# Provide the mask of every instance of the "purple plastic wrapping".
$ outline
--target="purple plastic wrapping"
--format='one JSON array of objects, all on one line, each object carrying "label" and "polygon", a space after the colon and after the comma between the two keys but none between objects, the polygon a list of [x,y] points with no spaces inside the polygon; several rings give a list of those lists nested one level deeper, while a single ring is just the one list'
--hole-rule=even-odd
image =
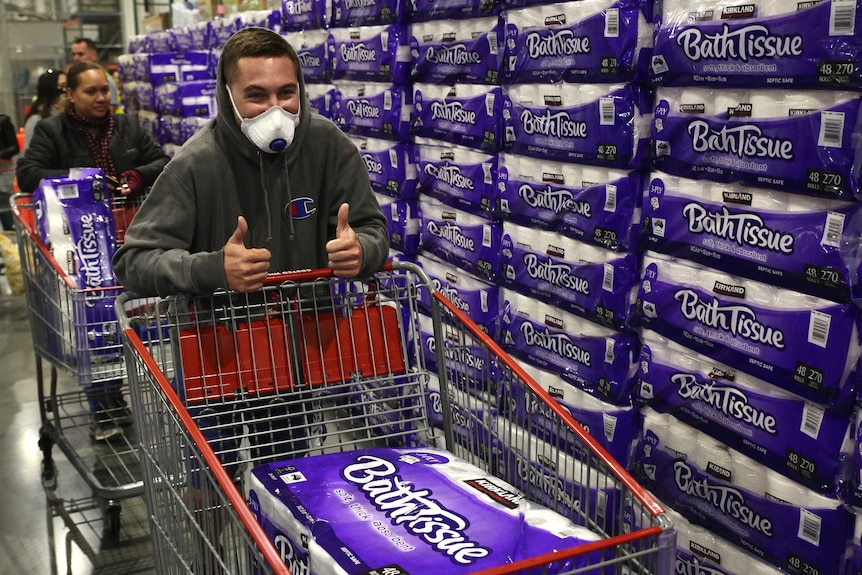
[{"label": "purple plastic wrapping", "polygon": [[155,88],[155,111],[163,115],[171,115],[185,118],[196,116],[208,118],[215,117],[217,110],[217,104],[215,96],[216,80],[203,80],[199,81],[174,83],[164,83]]},{"label": "purple plastic wrapping", "polygon": [[624,329],[632,310],[633,296],[639,278],[639,261],[636,253],[618,253],[594,247],[548,232],[537,232],[505,222],[502,243],[504,284],[519,292],[566,311],[618,330]]},{"label": "purple plastic wrapping", "polygon": [[499,149],[502,143],[502,119],[503,99],[501,87],[464,84],[452,86],[424,84],[413,84],[414,111],[411,127],[411,133],[416,136],[441,140],[454,144],[495,152]]},{"label": "purple plastic wrapping", "polygon": [[419,246],[421,221],[415,200],[400,200],[381,194],[375,194],[382,211],[387,221],[387,231],[390,238],[391,248],[399,251],[408,256],[416,254]]},{"label": "purple plastic wrapping", "polygon": [[411,77],[414,82],[444,84],[463,83],[498,84],[501,78],[504,25],[501,17],[490,17],[415,23],[411,25],[409,44],[413,64]]},{"label": "purple plastic wrapping", "polygon": [[853,199],[859,192],[859,169],[861,148],[858,139],[862,95],[849,92],[812,92],[793,94],[781,90],[761,91],[659,88],[652,131],[656,167],[667,173],[681,177],[728,182],[830,198]]},{"label": "purple plastic wrapping", "polygon": [[409,4],[409,21],[415,23],[435,20],[452,19],[479,18],[499,14],[505,2],[501,0],[412,0]]},{"label": "purple plastic wrapping", "polygon": [[332,15],[329,22],[329,26],[336,27],[379,25],[406,21],[407,0],[332,0]]},{"label": "purple plastic wrapping", "polygon": [[312,29],[321,29],[327,26],[326,17],[327,17],[326,0],[282,0],[282,5],[283,31],[298,31]]},{"label": "purple plastic wrapping", "polygon": [[327,30],[307,30],[306,31],[285,33],[283,36],[296,51],[301,65],[303,76],[307,84],[322,83],[329,82],[331,74],[329,52],[329,46],[330,36]]},{"label": "purple plastic wrapping", "polygon": [[862,4],[855,0],[827,0],[820,2],[777,2],[768,7],[764,2],[722,7],[718,2],[702,2],[682,8],[665,9],[656,32],[655,51],[651,68],[653,82],[669,85],[709,85],[725,87],[789,87],[794,89],[813,88],[862,87],[859,64],[862,53],[862,28],[858,24]]},{"label": "purple plastic wrapping", "polygon": [[640,205],[643,186],[643,174],[637,171],[629,172],[563,163],[541,162],[541,171],[536,170],[536,159],[508,154],[500,154],[497,175],[501,215],[505,220],[521,226],[556,232],[569,237],[617,251],[634,251],[640,228]]},{"label": "purple plastic wrapping", "polygon": [[399,24],[377,26],[367,26],[352,28],[331,29],[332,38],[328,48],[331,62],[332,78],[336,80],[349,80],[371,82],[384,82],[399,85],[406,84],[409,78],[410,58],[408,47],[408,35],[406,26]]},{"label": "purple plastic wrapping", "polygon": [[505,290],[505,312],[501,324],[501,336],[506,350],[513,356],[539,368],[557,374],[565,381],[597,397],[618,405],[631,405],[638,341],[636,336],[602,327],[530,298]]},{"label": "purple plastic wrapping", "polygon": [[503,114],[506,150],[516,154],[557,161],[587,164],[626,169],[638,169],[643,162],[648,146],[651,99],[648,91],[634,85],[597,85],[556,84],[552,85],[521,85],[509,87]]},{"label": "purple plastic wrapping", "polygon": [[411,143],[395,142],[370,138],[364,138],[352,137],[351,139],[358,148],[362,159],[366,166],[373,191],[380,194],[403,200],[411,200],[415,198],[416,178],[416,169],[413,158],[413,147]]},{"label": "purple plastic wrapping", "polygon": [[643,248],[694,261],[730,273],[837,301],[849,301],[851,296],[859,297],[859,248],[855,239],[860,233],[860,203],[796,196],[782,192],[743,187],[739,185],[692,181],[656,173],[651,180],[643,206],[644,226],[641,244]]},{"label": "purple plastic wrapping", "polygon": [[689,262],[678,262],[666,256],[655,255],[644,259],[645,271],[638,295],[637,317],[642,325],[683,346],[791,392],[820,403],[842,405],[852,396],[857,385],[860,345],[855,307],[797,293],[701,267]]},{"label": "purple plastic wrapping", "polygon": [[335,121],[344,132],[351,135],[399,141],[409,141],[410,119],[410,110],[412,102],[412,91],[407,87],[375,82],[352,82],[338,81],[336,85],[338,89],[334,104]]},{"label": "purple plastic wrapping", "polygon": [[306,92],[309,98],[312,111],[334,121],[335,115],[335,102],[337,95],[337,89],[335,85],[331,84],[306,84]]},{"label": "purple plastic wrapping", "polygon": [[[679,420],[710,435],[716,439],[799,483],[819,492],[833,493],[843,474],[844,444],[851,423],[852,401],[832,407],[818,405],[742,373],[709,358],[662,341],[650,332],[645,332],[639,363],[637,396],[641,405],[645,405],[661,413],[670,413]],[[800,457],[809,463],[803,466],[797,464]]]},{"label": "purple plastic wrapping", "polygon": [[474,215],[493,220],[496,216],[497,202],[496,174],[498,157],[496,154],[475,150],[438,141],[418,139],[414,147],[417,172],[417,192],[436,199],[444,204]]},{"label": "purple plastic wrapping", "polygon": [[209,63],[209,53],[204,51],[197,52],[149,54],[149,68],[147,78],[154,87],[169,82],[182,82],[212,79]]},{"label": "purple plastic wrapping", "polygon": [[605,0],[584,0],[510,10],[506,11],[506,38],[504,78],[507,83],[566,82],[589,83],[622,82],[636,80],[650,61],[653,27],[646,19],[634,0],[622,0],[610,3]]}]

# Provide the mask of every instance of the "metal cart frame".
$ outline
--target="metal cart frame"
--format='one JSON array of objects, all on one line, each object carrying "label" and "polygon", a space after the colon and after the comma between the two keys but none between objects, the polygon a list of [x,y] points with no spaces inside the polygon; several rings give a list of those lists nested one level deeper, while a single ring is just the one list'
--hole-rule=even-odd
[{"label": "metal cart frame", "polygon": [[[261,291],[250,294],[223,292],[205,296],[133,299],[126,294],[117,299],[117,315],[123,329],[133,403],[141,438],[141,456],[158,573],[289,573],[290,547],[269,541],[240,493],[245,473],[256,464],[323,452],[346,451],[372,446],[441,447],[515,487],[531,499],[600,534],[600,541],[481,571],[482,575],[511,573],[672,574],[676,534],[664,510],[544,391],[494,341],[439,293],[432,294],[433,345],[422,344],[418,323],[419,289],[433,291],[426,275],[412,264],[393,264],[365,282],[333,278],[329,269],[273,275]],[[443,425],[439,430],[430,424],[424,391],[433,377],[439,380]],[[257,426],[290,418],[290,437],[277,437]],[[287,404],[290,416],[272,416],[258,401],[262,398]],[[586,558],[588,566],[562,569],[567,559]],[[525,411],[513,408],[515,398],[532,408]],[[436,373],[425,366],[436,362]],[[305,567],[290,564],[300,574]]]}]

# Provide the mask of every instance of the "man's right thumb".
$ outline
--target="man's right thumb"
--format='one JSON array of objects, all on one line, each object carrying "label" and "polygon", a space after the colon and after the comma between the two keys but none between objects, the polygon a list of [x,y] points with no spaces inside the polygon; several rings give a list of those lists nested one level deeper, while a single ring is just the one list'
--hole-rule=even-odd
[{"label": "man's right thumb", "polygon": [[230,243],[244,245],[244,238],[248,230],[247,222],[243,216],[239,216],[237,222],[238,226],[228,241]]}]

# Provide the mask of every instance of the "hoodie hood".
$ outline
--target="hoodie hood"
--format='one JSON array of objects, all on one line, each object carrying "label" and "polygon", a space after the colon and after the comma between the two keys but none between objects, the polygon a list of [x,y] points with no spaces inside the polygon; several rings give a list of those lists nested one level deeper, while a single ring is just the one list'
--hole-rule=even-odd
[{"label": "hoodie hood", "polygon": [[[226,128],[231,147],[235,148],[239,153],[250,161],[257,165],[259,161],[260,150],[247,139],[236,122],[226,84],[226,77],[223,58],[220,57],[218,62],[216,95],[218,106],[217,122],[221,128]],[[287,46],[295,66],[298,81],[300,101],[300,120],[297,126],[293,142],[285,151],[273,156],[277,157],[282,155],[288,166],[292,164],[298,155],[311,123],[311,106],[306,92],[306,88],[302,71],[298,56],[295,50],[284,38],[269,30],[262,28],[249,27],[238,31],[235,35],[246,33],[250,30],[264,30],[279,37]]]}]

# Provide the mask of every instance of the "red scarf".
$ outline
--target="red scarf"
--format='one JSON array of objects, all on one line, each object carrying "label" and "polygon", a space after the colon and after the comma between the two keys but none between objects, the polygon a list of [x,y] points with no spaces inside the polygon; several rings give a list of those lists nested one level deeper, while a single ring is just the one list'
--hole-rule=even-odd
[{"label": "red scarf", "polygon": [[[68,109],[67,114],[74,124],[86,137],[90,151],[95,161],[97,167],[102,169],[106,176],[117,177],[115,167],[108,148],[114,129],[113,114],[108,114],[106,118],[100,119],[90,119],[79,116],[73,109]],[[98,128],[96,135],[88,128]]]}]

